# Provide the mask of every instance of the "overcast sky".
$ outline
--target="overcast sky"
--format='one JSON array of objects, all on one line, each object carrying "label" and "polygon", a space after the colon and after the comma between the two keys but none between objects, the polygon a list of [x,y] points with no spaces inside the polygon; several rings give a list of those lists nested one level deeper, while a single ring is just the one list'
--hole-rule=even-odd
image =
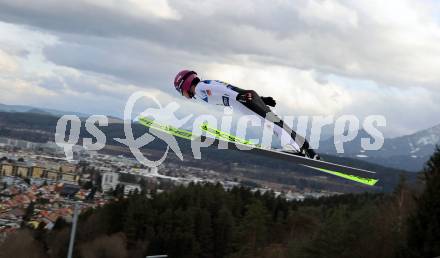
[{"label": "overcast sky", "polygon": [[[176,93],[172,85],[175,74],[182,68],[195,69],[203,79],[218,79],[246,89],[254,89],[262,95],[272,95],[279,104],[275,111],[283,115],[328,115],[355,114],[361,117],[372,114],[383,114],[387,119],[386,135],[393,136],[411,133],[440,123],[440,5],[436,1],[404,0],[333,1],[317,0],[251,0],[233,1],[215,0],[211,1],[193,0],[85,0],[69,1],[47,0],[34,1],[16,0],[0,0],[0,103],[20,104],[94,114],[108,114],[122,117],[123,108],[129,95],[137,90],[145,89],[153,93],[165,103],[173,101],[194,109],[198,104],[189,104]],[[207,111],[209,107],[201,107],[197,110]]]}]

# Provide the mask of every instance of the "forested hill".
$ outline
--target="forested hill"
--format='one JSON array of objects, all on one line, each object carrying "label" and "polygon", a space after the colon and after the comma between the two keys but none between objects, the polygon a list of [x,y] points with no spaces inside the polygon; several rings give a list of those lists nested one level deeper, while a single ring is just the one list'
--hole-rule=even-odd
[{"label": "forested hill", "polygon": [[[422,193],[413,190],[402,180],[393,193],[379,193],[349,194],[316,199],[307,199],[302,202],[289,202],[267,191],[264,195],[245,188],[235,188],[226,192],[221,185],[190,185],[159,194],[153,192],[148,196],[143,193],[134,194],[125,199],[116,200],[100,208],[88,210],[80,216],[73,257],[142,258],[148,255],[166,254],[171,258],[268,258],[309,257],[344,258],[437,257],[440,253],[440,208],[437,204],[440,193],[440,149],[432,158],[426,171],[426,187]],[[42,229],[32,230],[22,230],[8,236],[0,246],[0,257],[28,258],[31,251],[33,258],[52,258],[66,256],[71,226],[60,218],[51,232]]]}]

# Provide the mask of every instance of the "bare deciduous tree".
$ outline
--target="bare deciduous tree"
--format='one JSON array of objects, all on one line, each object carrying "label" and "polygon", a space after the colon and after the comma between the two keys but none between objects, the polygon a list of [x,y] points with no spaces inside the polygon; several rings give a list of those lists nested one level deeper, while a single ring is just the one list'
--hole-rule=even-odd
[{"label": "bare deciduous tree", "polygon": [[27,230],[21,230],[9,235],[4,242],[0,244],[0,258],[45,258],[46,256],[44,252],[43,247],[39,242],[34,239],[31,232]]},{"label": "bare deciduous tree", "polygon": [[123,234],[114,234],[110,236],[104,235],[99,237],[90,242],[85,243],[80,246],[80,253],[83,258],[126,258],[127,256],[126,244],[126,240]]}]

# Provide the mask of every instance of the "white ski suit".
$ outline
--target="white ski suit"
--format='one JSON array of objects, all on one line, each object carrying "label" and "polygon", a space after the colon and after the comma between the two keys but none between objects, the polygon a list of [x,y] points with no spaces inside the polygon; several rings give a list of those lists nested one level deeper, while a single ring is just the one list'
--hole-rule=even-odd
[{"label": "white ski suit", "polygon": [[308,143],[302,136],[298,135],[277,116],[270,109],[256,92],[251,90],[244,90],[223,82],[215,80],[205,80],[198,83],[195,88],[195,99],[211,104],[221,106],[228,106],[232,108],[234,112],[238,112],[244,115],[254,115],[261,119],[262,124],[263,126],[265,120],[272,122],[274,133],[279,137],[283,136],[283,131],[288,133],[290,136],[286,145],[288,145],[290,150],[297,152],[302,152],[303,148],[308,151],[309,147]]}]

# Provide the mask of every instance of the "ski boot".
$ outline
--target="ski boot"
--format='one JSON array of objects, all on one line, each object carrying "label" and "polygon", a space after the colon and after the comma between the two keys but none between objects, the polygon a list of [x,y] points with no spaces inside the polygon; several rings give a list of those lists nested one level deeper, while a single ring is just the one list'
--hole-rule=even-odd
[{"label": "ski boot", "polygon": [[296,156],[307,157],[306,153],[302,147],[300,150],[299,150],[293,146],[289,144],[286,145],[282,147],[284,148],[280,151],[286,153],[296,155]]},{"label": "ski boot", "polygon": [[302,150],[305,152],[305,156],[312,159],[316,160],[320,160],[320,156],[312,149],[309,148],[307,149]]}]

